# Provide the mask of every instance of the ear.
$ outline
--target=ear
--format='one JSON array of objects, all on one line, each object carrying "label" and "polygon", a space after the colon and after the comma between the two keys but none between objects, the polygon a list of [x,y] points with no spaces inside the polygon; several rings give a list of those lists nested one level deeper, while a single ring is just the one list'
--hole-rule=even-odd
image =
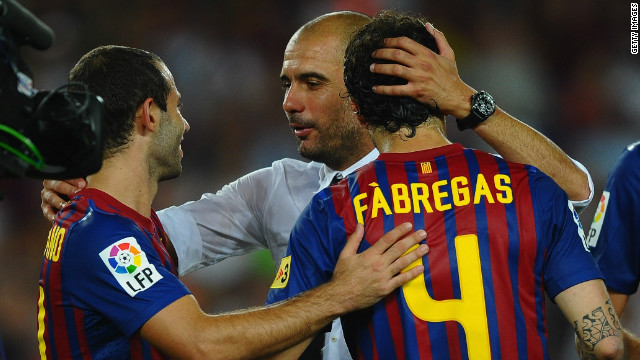
[{"label": "ear", "polygon": [[367,123],[364,120],[363,116],[361,114],[360,116],[359,107],[350,97],[349,99],[349,104],[353,113],[354,113],[361,124],[362,125],[366,127]]},{"label": "ear", "polygon": [[139,107],[136,113],[136,119],[140,123],[141,129],[150,131],[155,132],[159,125],[159,118],[157,112],[157,107],[154,102],[153,98],[147,98]]}]

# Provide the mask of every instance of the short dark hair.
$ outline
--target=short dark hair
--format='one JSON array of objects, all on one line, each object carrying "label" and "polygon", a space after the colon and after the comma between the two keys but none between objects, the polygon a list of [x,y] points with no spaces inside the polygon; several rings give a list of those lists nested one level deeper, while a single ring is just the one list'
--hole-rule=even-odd
[{"label": "short dark hair", "polygon": [[108,45],[95,48],[83,56],[70,72],[69,79],[71,89],[78,87],[72,83],[80,83],[87,86],[89,91],[102,97],[105,105],[104,128],[104,158],[108,158],[119,151],[130,141],[137,109],[147,98],[152,98],[161,110],[167,111],[167,100],[170,90],[170,86],[160,69],[163,62],[158,56],[148,51],[121,46]]},{"label": "short dark hair", "polygon": [[410,137],[415,136],[415,127],[426,121],[430,115],[442,115],[436,104],[424,104],[410,97],[390,96],[375,94],[372,90],[373,85],[393,85],[406,84],[407,80],[397,77],[372,73],[369,68],[373,62],[379,63],[390,62],[372,58],[372,53],[381,47],[385,38],[405,36],[418,42],[439,54],[435,38],[425,29],[425,23],[422,18],[390,10],[386,10],[377,14],[370,22],[366,24],[355,33],[346,49],[344,69],[344,77],[346,88],[353,102],[359,106],[359,114],[363,117],[365,122],[376,127],[384,127],[386,131],[393,133],[404,127],[410,130]]}]

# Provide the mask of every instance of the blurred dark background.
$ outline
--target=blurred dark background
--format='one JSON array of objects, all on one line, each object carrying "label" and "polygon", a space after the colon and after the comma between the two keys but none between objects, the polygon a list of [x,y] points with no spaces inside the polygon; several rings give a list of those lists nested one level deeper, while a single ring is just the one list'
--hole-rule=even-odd
[{"label": "blurred dark background", "polygon": [[[284,47],[297,28],[314,17],[334,10],[354,10],[373,15],[383,7],[422,13],[444,34],[455,51],[461,78],[476,89],[489,91],[503,109],[546,134],[570,155],[587,166],[595,183],[594,201],[580,216],[584,227],[588,230],[610,169],[625,145],[640,138],[640,55],[630,54],[630,2],[597,0],[581,2],[562,0],[521,1],[337,0],[329,1],[311,0],[281,1],[233,0],[208,1],[126,0],[96,1],[92,0],[18,1],[52,28],[57,36],[54,45],[44,52],[25,47],[21,50],[34,75],[34,86],[43,91],[65,83],[68,71],[84,53],[97,46],[111,44],[143,48],[160,55],[171,69],[184,100],[183,114],[192,126],[184,141],[183,176],[162,184],[154,205],[158,209],[196,199],[204,192],[213,192],[238,177],[284,157],[299,158],[282,109],[282,94],[279,75]],[[5,199],[0,202],[0,332],[9,359],[37,359],[36,316],[38,270],[49,226],[40,213],[40,181],[28,179],[3,179],[0,184]],[[275,269],[268,254],[260,252],[228,260],[184,278],[206,311],[214,312],[262,304]],[[552,359],[574,359],[571,328],[552,303],[547,310]],[[458,133],[452,120],[449,124],[450,137],[468,146],[490,151],[473,133]],[[622,322],[639,331],[640,325],[639,299],[635,299]],[[60,146],[65,146],[65,139],[59,139]]]}]

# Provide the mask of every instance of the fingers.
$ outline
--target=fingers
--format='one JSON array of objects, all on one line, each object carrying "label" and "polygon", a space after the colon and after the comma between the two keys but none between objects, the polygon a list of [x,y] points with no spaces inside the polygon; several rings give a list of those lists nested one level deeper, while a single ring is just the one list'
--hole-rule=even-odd
[{"label": "fingers", "polygon": [[45,190],[49,190],[59,195],[71,196],[76,192],[86,187],[86,181],[83,179],[72,179],[68,180],[43,180],[43,186]]},{"label": "fingers", "polygon": [[43,215],[47,221],[52,222],[55,217],[56,212],[55,211],[49,204],[44,202],[44,199],[41,203],[41,208]]},{"label": "fingers", "polygon": [[78,178],[76,179],[64,180],[68,183],[76,187],[77,190],[73,191],[76,192],[86,187],[86,180],[82,178]]},{"label": "fingers", "polygon": [[427,244],[417,245],[426,238],[426,232],[423,230],[418,230],[394,244],[390,249],[385,252],[386,261],[391,264],[390,269],[393,273],[397,273],[403,270],[413,262],[423,256],[428,250]]},{"label": "fingers", "polygon": [[44,217],[49,221],[53,221],[54,218],[57,211],[63,207],[67,202],[61,197],[64,196],[69,197],[86,186],[86,180],[79,178],[81,179],[74,179],[62,181],[58,180],[43,180],[43,188],[41,192],[41,209]]},{"label": "fingers", "polygon": [[[417,277],[422,274],[423,274],[424,270],[424,265],[417,265],[399,274],[393,278],[391,280],[390,286],[395,289],[402,286],[411,280]],[[427,249],[423,255],[428,251],[428,246]],[[420,247],[425,246],[425,244]]]},{"label": "fingers", "polygon": [[427,31],[431,33],[434,37],[437,45],[440,52],[440,55],[450,60],[455,61],[455,55],[452,49],[443,33],[435,28],[430,22],[426,24]]},{"label": "fingers", "polygon": [[[414,226],[410,223],[406,222],[385,233],[370,249],[366,250],[377,254],[381,254],[386,252],[389,248],[393,247],[396,242],[410,230]],[[406,251],[412,244],[410,246],[404,249],[404,250],[397,254],[396,258]],[[396,247],[396,253],[400,247]]]},{"label": "fingers", "polygon": [[345,245],[339,257],[343,257],[347,255],[351,255],[356,254],[360,244],[363,237],[364,231],[363,225],[358,223],[353,233],[349,236]]}]

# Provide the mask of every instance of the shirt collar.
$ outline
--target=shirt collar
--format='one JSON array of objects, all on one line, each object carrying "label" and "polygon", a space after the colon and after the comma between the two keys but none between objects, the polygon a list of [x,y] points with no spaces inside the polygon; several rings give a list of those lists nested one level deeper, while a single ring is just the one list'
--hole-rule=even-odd
[{"label": "shirt collar", "polygon": [[322,166],[320,169],[320,173],[319,186],[318,191],[328,186],[335,175],[338,173],[342,174],[344,178],[345,177],[350,174],[354,172],[361,167],[367,164],[376,159],[379,155],[379,151],[375,147],[372,151],[355,163],[346,169],[342,171],[333,170],[324,164]]}]

